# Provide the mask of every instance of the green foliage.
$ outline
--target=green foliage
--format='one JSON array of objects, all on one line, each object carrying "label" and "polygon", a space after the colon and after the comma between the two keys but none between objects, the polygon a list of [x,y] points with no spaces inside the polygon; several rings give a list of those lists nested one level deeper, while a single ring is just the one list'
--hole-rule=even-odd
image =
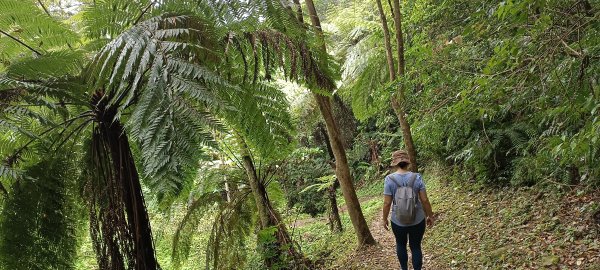
[{"label": "green foliage", "polygon": [[[460,167],[462,177],[493,185],[520,184],[531,184],[551,179],[575,183],[598,184],[599,172],[594,165],[599,159],[597,107],[600,103],[597,83],[598,77],[598,8],[587,1],[576,2],[527,0],[523,1],[436,1],[407,2],[403,7],[403,21],[407,74],[401,81],[407,90],[407,109],[420,159],[425,160],[439,160]],[[331,21],[339,30],[336,40],[342,40],[338,55],[344,62],[343,92],[351,98],[354,112],[362,121],[368,121],[369,116],[381,121],[388,112],[377,109],[387,107],[390,94],[380,82],[386,81],[384,68],[385,58],[378,11],[369,7],[370,0],[340,6],[331,12]]]},{"label": "green foliage", "polygon": [[257,236],[257,243],[258,247],[261,251],[261,255],[264,261],[272,261],[277,262],[273,265],[271,265],[270,269],[285,269],[285,258],[275,258],[282,253],[276,251],[281,247],[278,247],[276,235],[278,231],[278,226],[273,226],[265,228],[258,231]]},{"label": "green foliage", "polygon": [[[79,42],[79,36],[66,25],[48,15],[41,9],[36,6],[36,2],[32,0],[21,1],[19,0],[2,0],[0,3],[0,8],[3,12],[0,15],[0,30],[8,34],[13,37],[11,38],[4,34],[0,34],[0,61],[2,66],[9,66],[13,60],[24,57],[33,56],[40,56],[44,55],[48,52],[67,49],[77,47]],[[13,38],[31,47],[31,50],[13,39]]]},{"label": "green foliage", "polygon": [[269,83],[257,83],[243,88],[240,92],[235,95],[231,95],[231,99],[228,103],[232,105],[234,109],[225,112],[225,117],[232,128],[242,136],[252,149],[255,149],[255,154],[262,158],[267,160],[285,157],[291,150],[293,146],[291,142],[293,129],[289,112],[289,103],[284,93],[274,85]]},{"label": "green foliage", "polygon": [[334,184],[337,178],[335,175],[328,175],[317,178],[317,183],[309,186],[303,189],[303,190],[299,192],[302,193],[315,189],[317,191],[322,191],[328,188]]},{"label": "green foliage", "polygon": [[335,53],[337,57],[343,59],[342,76],[343,84],[339,92],[351,101],[352,111],[357,118],[362,121],[374,116],[383,114],[389,108],[391,91],[384,85],[389,79],[383,43],[383,33],[377,15],[377,11],[372,1],[356,1],[345,5],[341,5],[337,7],[331,7],[328,11],[331,17],[331,23],[335,25],[332,38],[336,42]]},{"label": "green foliage", "polygon": [[4,201],[0,223],[0,266],[4,269],[74,269],[74,264],[77,253],[78,241],[77,237],[79,228],[77,223],[82,213],[76,195],[76,188],[74,181],[77,174],[72,163],[66,160],[64,156],[57,155],[24,169],[23,176],[11,186],[12,191]]},{"label": "green foliage", "polygon": [[[211,223],[208,242],[206,246],[206,269],[228,269],[242,267],[247,262],[250,248],[248,244],[250,234],[256,220],[255,214],[254,199],[250,196],[248,188],[239,184],[244,178],[244,172],[234,167],[223,166],[219,168],[212,168],[205,171],[199,182],[201,188],[191,194],[193,199],[187,208],[185,215],[179,224],[174,236],[172,256],[176,268],[181,267],[182,262],[189,256],[192,245],[193,237],[197,230],[199,223],[207,220]],[[229,189],[224,189],[227,184]]]},{"label": "green foliage", "polygon": [[298,148],[288,157],[281,170],[280,181],[287,196],[286,195],[288,208],[298,207],[301,212],[309,214],[313,217],[324,212],[327,207],[324,200],[325,192],[321,189],[308,188],[312,186],[324,184],[319,179],[330,175],[332,171],[324,152],[317,148]]},{"label": "green foliage", "polygon": [[146,10],[151,1],[104,0],[96,1],[91,5],[87,5],[80,14],[76,15],[81,17],[82,27],[86,36],[92,40],[102,40],[106,43],[122,33],[135,23],[140,21],[141,17]]},{"label": "green foliage", "polygon": [[7,76],[15,78],[16,77],[41,80],[42,79],[52,79],[70,75],[77,74],[82,70],[84,57],[82,51],[67,49],[68,50],[53,51],[38,57],[24,57],[14,62],[7,68],[6,72]]}]

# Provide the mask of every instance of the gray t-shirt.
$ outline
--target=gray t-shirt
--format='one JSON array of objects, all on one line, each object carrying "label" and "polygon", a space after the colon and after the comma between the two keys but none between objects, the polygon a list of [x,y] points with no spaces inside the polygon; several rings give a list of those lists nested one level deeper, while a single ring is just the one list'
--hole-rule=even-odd
[{"label": "gray t-shirt", "polygon": [[[400,173],[397,172],[390,174],[385,177],[384,190],[383,195],[389,195],[393,197],[395,193],[398,186],[394,181],[394,180],[401,185],[408,185],[410,178],[411,173]],[[391,216],[391,221],[395,224],[401,226],[410,226],[417,225],[425,219],[425,214],[420,199],[417,199],[416,207],[416,211],[415,222],[411,224],[404,224],[397,220],[396,217],[394,207],[392,207]],[[420,174],[417,173],[417,176],[414,183],[413,187],[416,194],[426,189],[425,185]]]}]

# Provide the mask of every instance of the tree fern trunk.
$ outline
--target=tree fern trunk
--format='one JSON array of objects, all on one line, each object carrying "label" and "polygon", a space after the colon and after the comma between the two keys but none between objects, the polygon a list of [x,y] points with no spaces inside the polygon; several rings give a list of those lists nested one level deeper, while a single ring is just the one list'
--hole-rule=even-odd
[{"label": "tree fern trunk", "polygon": [[105,127],[106,136],[108,143],[112,159],[114,172],[116,175],[116,179],[120,179],[122,186],[122,199],[126,210],[130,233],[132,233],[133,243],[134,241],[133,251],[135,255],[135,269],[157,269],[157,263],[154,252],[152,235],[149,218],[145,204],[139,177],[130,148],[127,137],[121,124],[117,121],[112,123],[109,127]]},{"label": "tree fern trunk", "polygon": [[264,189],[260,183],[255,169],[252,160],[249,155],[243,154],[242,159],[245,171],[248,177],[250,186],[255,199],[257,209],[260,221],[261,229],[263,229],[275,225],[271,223],[269,211],[269,205],[270,203],[266,195],[263,191]]},{"label": "tree fern trunk", "polygon": [[97,124],[92,139],[92,153],[91,166],[88,176],[91,180],[89,194],[91,199],[90,220],[91,232],[98,259],[98,263],[101,269],[160,269],[155,256],[149,218],[145,204],[139,177],[128,140],[122,124],[118,120],[114,120],[116,110],[108,105],[107,100],[100,91],[91,98]]},{"label": "tree fern trunk", "polygon": [[337,185],[340,183],[336,180],[328,189],[328,195],[330,206],[330,216],[329,221],[331,225],[331,230],[334,232],[342,232],[343,228],[339,214],[337,201],[336,194]]}]

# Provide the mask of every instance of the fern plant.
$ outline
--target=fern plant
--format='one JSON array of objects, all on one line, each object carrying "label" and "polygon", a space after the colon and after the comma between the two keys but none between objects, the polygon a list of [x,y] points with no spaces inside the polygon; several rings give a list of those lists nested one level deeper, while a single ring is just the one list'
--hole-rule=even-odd
[{"label": "fern plant", "polygon": [[83,210],[80,206],[80,198],[75,195],[77,188],[75,181],[78,173],[73,160],[67,160],[65,153],[55,154],[51,152],[46,152],[50,158],[25,167],[22,174],[11,184],[9,196],[3,200],[2,215],[0,219],[0,266],[4,269],[75,269],[74,263],[77,253],[78,241],[77,234],[80,229],[78,221],[83,215]]},{"label": "fern plant", "polygon": [[185,215],[179,224],[174,236],[172,255],[176,267],[180,267],[182,263],[189,255],[194,235],[200,222],[210,220],[210,235],[205,251],[205,269],[221,269],[242,268],[247,260],[250,241],[248,241],[256,220],[255,210],[248,186],[240,185],[245,182],[242,171],[238,168],[229,166],[221,166],[219,167],[205,170],[200,180],[200,187],[193,195],[193,200],[189,205]]}]

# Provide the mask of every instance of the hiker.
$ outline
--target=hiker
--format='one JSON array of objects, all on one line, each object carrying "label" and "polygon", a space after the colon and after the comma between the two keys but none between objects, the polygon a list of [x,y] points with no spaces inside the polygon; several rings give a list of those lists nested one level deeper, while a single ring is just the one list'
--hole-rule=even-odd
[{"label": "hiker", "polygon": [[396,251],[402,270],[407,270],[408,257],[406,245],[408,241],[411,250],[413,266],[415,270],[419,270],[422,268],[423,260],[421,245],[425,230],[425,225],[431,227],[434,222],[434,218],[431,206],[427,196],[424,183],[420,174],[410,172],[408,168],[410,164],[408,153],[403,150],[399,150],[392,153],[391,171],[393,172],[385,177],[384,190],[383,225],[385,229],[389,231],[388,222],[388,215],[392,207],[391,224],[392,230],[396,240]]}]

